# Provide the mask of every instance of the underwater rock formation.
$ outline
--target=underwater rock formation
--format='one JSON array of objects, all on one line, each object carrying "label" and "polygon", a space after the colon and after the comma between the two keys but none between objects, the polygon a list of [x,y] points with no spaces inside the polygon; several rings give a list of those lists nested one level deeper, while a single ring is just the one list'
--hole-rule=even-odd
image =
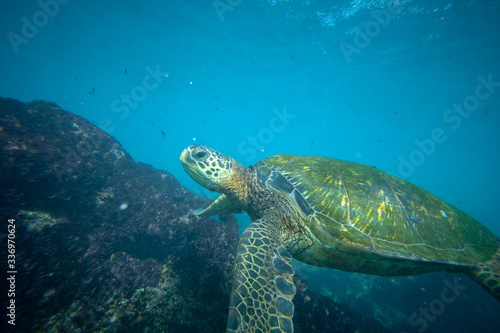
[{"label": "underwater rock formation", "polygon": [[[238,224],[232,215],[223,223],[207,218],[197,218],[191,213],[194,209],[207,206],[208,200],[194,195],[181,186],[171,174],[134,161],[116,140],[86,120],[60,108],[53,103],[38,101],[26,104],[15,100],[0,99],[0,213],[3,229],[0,233],[5,244],[7,219],[15,219],[15,239],[16,261],[15,330],[30,332],[221,332],[225,330],[232,264],[238,241]],[[295,332],[322,332],[343,331],[384,332],[383,327],[318,294],[309,291],[305,282],[296,275],[297,293],[294,302],[296,307]],[[7,267],[7,257],[3,247],[0,266]],[[3,322],[2,332],[7,332],[14,327]],[[1,283],[2,293],[8,289],[4,278]],[[8,300],[2,297],[1,308],[6,309]]]}]

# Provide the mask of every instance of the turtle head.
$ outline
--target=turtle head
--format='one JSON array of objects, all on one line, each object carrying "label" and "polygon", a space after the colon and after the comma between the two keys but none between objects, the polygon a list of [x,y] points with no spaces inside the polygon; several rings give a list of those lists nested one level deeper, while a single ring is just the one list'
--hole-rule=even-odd
[{"label": "turtle head", "polygon": [[224,193],[228,188],[232,172],[235,166],[240,164],[230,157],[226,156],[211,148],[199,145],[191,145],[182,151],[180,158],[184,169],[189,176],[198,183],[208,189],[215,192]]}]

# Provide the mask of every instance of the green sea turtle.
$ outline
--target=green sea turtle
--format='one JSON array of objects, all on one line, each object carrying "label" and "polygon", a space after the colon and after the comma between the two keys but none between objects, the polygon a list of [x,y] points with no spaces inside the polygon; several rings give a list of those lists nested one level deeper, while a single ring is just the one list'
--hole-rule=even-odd
[{"label": "green sea turtle", "polygon": [[292,278],[294,271],[290,263],[292,257],[305,263],[348,271],[389,276],[418,274],[442,270],[466,273],[500,301],[500,242],[498,237],[473,218],[415,185],[372,167],[352,162],[323,157],[280,155],[269,157],[247,168],[233,159],[207,147],[193,144],[182,152],[180,159],[185,170],[195,181],[210,190],[222,193],[208,208],[196,212],[198,216],[208,216],[247,212],[253,221],[243,234],[239,242],[233,270],[233,281],[228,314],[227,332],[293,332],[293,297],[296,291]]}]

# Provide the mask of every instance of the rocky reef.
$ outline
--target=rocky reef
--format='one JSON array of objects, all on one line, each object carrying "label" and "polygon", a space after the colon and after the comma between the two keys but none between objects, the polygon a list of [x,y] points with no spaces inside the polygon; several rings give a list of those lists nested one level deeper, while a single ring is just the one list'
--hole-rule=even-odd
[{"label": "rocky reef", "polygon": [[[15,326],[8,324],[9,317],[3,314],[2,332],[223,332],[225,328],[232,264],[238,240],[238,224],[233,216],[224,217],[224,223],[207,218],[196,218],[191,211],[208,205],[208,200],[194,195],[181,186],[171,174],[134,161],[116,140],[86,120],[60,108],[53,103],[38,101],[26,104],[16,100],[1,98],[0,104],[0,207],[2,247],[1,268],[8,267],[7,237],[14,240],[15,261],[9,270],[15,271],[15,296],[1,299],[1,308],[5,309],[15,299]],[[309,291],[305,281],[296,275],[297,294],[294,300],[296,311],[294,322],[296,332],[384,332],[382,326],[319,294]],[[1,283],[2,294],[10,288],[4,277]],[[15,231],[7,233],[9,224],[15,225]]]}]

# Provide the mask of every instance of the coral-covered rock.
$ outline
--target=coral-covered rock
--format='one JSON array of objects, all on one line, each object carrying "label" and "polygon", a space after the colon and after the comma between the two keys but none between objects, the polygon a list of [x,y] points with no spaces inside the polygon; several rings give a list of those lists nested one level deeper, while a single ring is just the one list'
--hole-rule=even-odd
[{"label": "coral-covered rock", "polygon": [[114,139],[84,119],[61,109],[51,103],[38,101],[27,105],[14,100],[2,99],[0,107],[0,144],[2,148],[0,162],[1,219],[12,218],[16,219],[16,329],[33,330],[136,332],[149,328],[159,331],[195,331],[201,327],[208,327],[207,331],[223,331],[227,302],[219,301],[228,295],[232,259],[238,239],[237,223],[234,218],[223,224],[207,218],[197,220],[192,213],[193,209],[207,205],[207,200],[193,195],[179,184],[171,174],[134,161]]},{"label": "coral-covered rock", "polygon": [[[235,217],[227,217],[223,223],[207,218],[197,218],[191,213],[194,209],[207,206],[208,200],[192,194],[178,183],[171,174],[134,161],[116,140],[83,118],[61,109],[53,103],[38,101],[26,104],[12,99],[0,99],[0,211],[3,241],[6,235],[8,219],[15,219],[15,298],[15,330],[19,332],[220,332],[224,331],[229,297],[232,265],[238,240],[238,227]],[[379,324],[369,322],[321,296],[309,292],[304,282],[296,277],[298,290],[295,302],[297,311],[296,330],[300,332],[323,331],[333,329],[381,332]],[[0,264],[7,268],[7,257],[3,251]],[[10,300],[2,296],[1,307],[5,310]],[[9,289],[2,278],[2,292]],[[14,328],[4,322],[3,331]]]}]

